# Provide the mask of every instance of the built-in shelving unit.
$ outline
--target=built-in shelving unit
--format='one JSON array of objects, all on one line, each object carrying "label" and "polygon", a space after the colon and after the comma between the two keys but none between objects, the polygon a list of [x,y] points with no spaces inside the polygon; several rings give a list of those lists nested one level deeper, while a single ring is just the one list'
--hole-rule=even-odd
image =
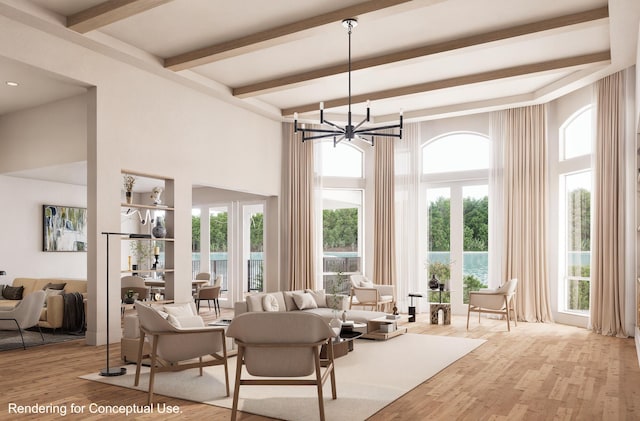
[{"label": "built-in shelving unit", "polygon": [[[174,183],[173,179],[126,170],[121,170],[122,175],[132,175],[136,180],[130,204],[126,201],[120,202],[121,214],[128,221],[123,223],[122,231],[131,235],[120,235],[120,240],[130,248],[131,241],[145,244],[145,248],[154,248],[150,255],[146,253],[147,258],[141,262],[135,261],[140,267],[133,269],[129,255],[129,262],[121,262],[121,274],[141,273],[155,279],[163,279],[167,281],[172,281],[174,270],[174,247],[175,241],[173,237],[174,227]],[[166,237],[156,237],[152,235],[156,219],[163,217],[163,225],[166,229]],[[160,202],[156,205],[150,194],[155,187],[161,188]],[[160,260],[154,256],[162,254],[164,258]],[[159,250],[154,253],[155,249]]]}]

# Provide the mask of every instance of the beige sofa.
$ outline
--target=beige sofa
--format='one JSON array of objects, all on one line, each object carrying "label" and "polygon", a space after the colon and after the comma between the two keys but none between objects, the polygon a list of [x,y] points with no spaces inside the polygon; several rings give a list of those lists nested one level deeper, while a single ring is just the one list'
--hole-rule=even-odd
[{"label": "beige sofa", "polygon": [[[341,295],[334,296],[323,291],[300,290],[298,291],[282,291],[252,294],[245,297],[245,301],[235,303],[234,308],[235,317],[242,313],[251,312],[278,311],[278,312],[297,311],[303,311],[315,314],[320,316],[328,322],[334,317],[342,318],[342,313],[346,311],[346,320],[353,321],[359,323],[366,323],[374,318],[384,317],[386,313],[377,311],[358,310],[348,309],[349,305],[349,297]],[[310,295],[296,301],[296,294],[304,294],[305,293]],[[315,306],[309,302],[309,296],[314,300]]]},{"label": "beige sofa", "polygon": [[[35,291],[43,290],[47,284],[65,284],[64,289],[64,293],[70,293],[77,292],[86,296],[87,288],[87,284],[86,280],[55,278],[15,278],[11,286],[16,287],[22,286],[24,289],[22,294],[23,298]],[[46,298],[45,305],[42,310],[38,326],[46,328],[56,329],[63,327],[64,309],[64,304],[62,295],[51,295]],[[14,308],[20,300],[8,300],[0,298],[0,308]]]}]

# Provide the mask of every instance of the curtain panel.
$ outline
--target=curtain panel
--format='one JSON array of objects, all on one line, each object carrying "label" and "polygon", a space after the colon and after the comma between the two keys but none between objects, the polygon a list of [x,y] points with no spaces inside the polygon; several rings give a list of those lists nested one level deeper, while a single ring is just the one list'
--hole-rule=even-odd
[{"label": "curtain panel", "polygon": [[288,286],[290,290],[301,289],[315,289],[316,254],[315,233],[314,184],[314,147],[313,142],[302,142],[293,132],[293,125],[289,123],[283,123],[283,217],[284,221],[282,233],[284,242],[286,276],[288,276]]},{"label": "curtain panel", "polygon": [[394,183],[395,179],[394,152],[394,145],[395,139],[389,138],[385,138],[375,141],[375,168],[374,219],[374,251],[373,274],[374,282],[378,284],[395,285],[396,274],[395,261],[395,217],[394,206],[395,194]]},{"label": "curtain panel", "polygon": [[546,255],[547,241],[546,235],[547,227],[547,193],[546,108],[545,104],[502,111],[503,125],[501,132],[503,133],[503,207],[504,217],[502,278],[503,284],[507,279],[518,278],[517,297],[518,318],[527,321],[548,322],[552,321],[549,296],[549,284]]},{"label": "curtain panel", "polygon": [[625,337],[625,307],[624,302],[625,280],[625,157],[624,118],[625,114],[624,99],[624,74],[620,72],[602,79],[595,84],[596,112],[596,126],[594,178],[593,220],[590,304],[590,326],[595,332],[606,335]]},{"label": "curtain panel", "polygon": [[[396,273],[397,277],[396,288],[398,302],[397,306],[401,312],[407,312],[411,302],[408,297],[408,293],[423,293],[425,297],[428,289],[425,268],[424,251],[424,246],[421,242],[421,233],[425,232],[424,222],[420,216],[423,209],[420,204],[420,176],[421,172],[420,161],[420,124],[416,123],[404,124],[402,140],[394,142],[395,178]],[[414,299],[414,306],[420,307],[420,299]]]}]

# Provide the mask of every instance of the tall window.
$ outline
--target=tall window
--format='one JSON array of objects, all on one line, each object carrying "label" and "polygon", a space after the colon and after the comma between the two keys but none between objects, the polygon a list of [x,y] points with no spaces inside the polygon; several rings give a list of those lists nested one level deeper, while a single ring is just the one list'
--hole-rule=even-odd
[{"label": "tall window", "polygon": [[243,205],[244,232],[246,237],[243,242],[245,258],[247,265],[247,291],[251,292],[258,291],[264,291],[264,204]]},{"label": "tall window", "polygon": [[201,227],[200,216],[201,214],[200,209],[192,209],[192,274],[195,278],[195,274],[201,272],[201,259],[200,255],[201,249],[200,243],[201,237]]},{"label": "tall window", "polygon": [[322,177],[322,215],[321,228],[323,256],[322,260],[323,286],[327,291],[348,293],[348,282],[337,282],[350,274],[362,273],[363,215],[364,191],[364,177],[363,152],[358,148],[346,142],[339,143],[335,148],[332,141],[318,143],[318,153],[316,162],[320,162],[320,173]]},{"label": "tall window", "polygon": [[[487,287],[488,265],[488,189],[487,185],[490,150],[490,143],[487,137],[473,133],[453,133],[428,141],[422,149],[422,179],[426,186],[428,244],[426,257],[428,277],[434,275],[451,290],[451,302],[460,312],[462,303],[467,303],[469,291]],[[449,300],[448,294],[444,294],[443,301]],[[440,300],[440,294],[430,300]]]},{"label": "tall window", "polygon": [[221,290],[227,290],[228,284],[228,263],[229,259],[228,248],[229,247],[228,238],[229,227],[228,226],[228,206],[222,206],[218,207],[213,207],[209,209],[210,249],[210,266],[213,279],[218,275],[223,275],[223,282]]},{"label": "tall window", "polygon": [[591,211],[592,175],[590,157],[592,146],[591,107],[586,107],[573,115],[560,127],[560,172],[559,179],[560,205],[560,256],[559,309],[566,312],[587,315],[590,307],[590,301]]}]

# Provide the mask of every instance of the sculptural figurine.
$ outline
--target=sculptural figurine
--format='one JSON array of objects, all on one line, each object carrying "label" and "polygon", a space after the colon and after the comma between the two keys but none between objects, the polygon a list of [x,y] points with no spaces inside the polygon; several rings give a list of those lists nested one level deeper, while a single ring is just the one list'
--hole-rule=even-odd
[{"label": "sculptural figurine", "polygon": [[153,203],[156,205],[158,205],[162,203],[161,199],[160,197],[163,191],[163,188],[161,187],[154,187],[152,191],[152,193],[150,197],[153,199]]},{"label": "sculptural figurine", "polygon": [[393,305],[392,313],[393,315],[397,315],[399,314],[397,306],[395,302],[394,303],[394,307]]}]

